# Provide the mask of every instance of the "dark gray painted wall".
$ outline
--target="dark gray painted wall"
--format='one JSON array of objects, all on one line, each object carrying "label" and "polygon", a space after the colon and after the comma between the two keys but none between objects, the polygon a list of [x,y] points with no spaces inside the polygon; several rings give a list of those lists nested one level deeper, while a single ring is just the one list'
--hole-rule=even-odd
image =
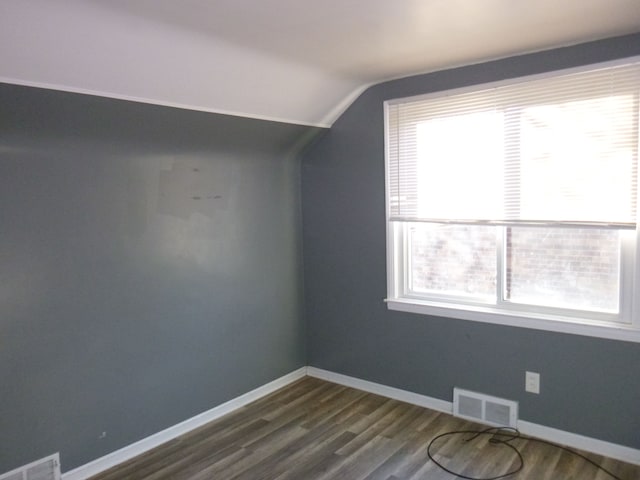
[{"label": "dark gray painted wall", "polygon": [[69,470],[186,419],[305,365],[300,232],[299,163],[290,149],[313,129],[302,127],[0,84],[0,473],[60,450],[63,470]]},{"label": "dark gray painted wall", "polygon": [[[383,109],[385,100],[630,56],[640,54],[640,34],[588,44],[528,55],[393,81],[372,87],[357,100],[303,159],[302,173],[305,292],[309,365],[450,401],[453,385],[520,401],[521,419],[640,449],[640,344],[614,341],[388,311],[383,302],[386,292]],[[541,395],[524,393],[524,370],[541,372]]]}]

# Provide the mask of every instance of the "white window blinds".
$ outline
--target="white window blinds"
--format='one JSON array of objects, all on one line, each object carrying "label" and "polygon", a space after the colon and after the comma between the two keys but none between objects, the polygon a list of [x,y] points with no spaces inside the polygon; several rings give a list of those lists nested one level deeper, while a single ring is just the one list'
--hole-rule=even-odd
[{"label": "white window blinds", "polygon": [[445,223],[482,223],[512,225],[563,225],[634,228],[636,224],[639,92],[640,88],[640,63],[624,65],[521,82],[470,92],[449,92],[444,95],[395,101],[387,103],[387,170],[389,217],[391,221],[415,221]]}]

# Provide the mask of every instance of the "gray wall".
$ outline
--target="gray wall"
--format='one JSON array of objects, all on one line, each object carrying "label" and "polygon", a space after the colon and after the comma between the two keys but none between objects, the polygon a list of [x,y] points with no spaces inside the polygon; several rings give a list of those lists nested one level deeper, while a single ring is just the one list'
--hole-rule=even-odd
[{"label": "gray wall", "polygon": [[69,470],[179,422],[305,365],[300,232],[300,165],[291,148],[312,132],[309,128],[0,84],[0,473],[60,450],[63,470]]},{"label": "gray wall", "polygon": [[[326,135],[304,156],[302,169],[304,270],[309,365],[450,401],[453,385],[520,401],[521,419],[640,449],[640,344],[599,339],[388,311],[382,301],[386,295],[383,100],[403,97],[640,54],[640,34],[528,55],[388,82],[370,88],[351,106]],[[524,370],[541,372],[541,395],[524,393]]]}]

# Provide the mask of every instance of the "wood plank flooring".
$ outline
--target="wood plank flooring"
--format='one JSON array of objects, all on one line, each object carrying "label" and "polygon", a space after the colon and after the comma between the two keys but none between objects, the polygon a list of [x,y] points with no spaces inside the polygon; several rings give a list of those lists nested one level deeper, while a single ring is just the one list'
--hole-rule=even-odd
[{"label": "wood plank flooring", "polygon": [[[428,443],[437,435],[451,430],[480,430],[486,428],[445,414],[309,377],[306,377],[251,404],[95,477],[91,480],[211,480],[449,480],[458,478],[442,470],[427,458]],[[465,442],[469,435],[454,435],[440,438],[433,446],[435,457],[450,469],[469,477],[491,478],[511,470],[518,464],[517,456],[510,448],[490,443],[487,435]],[[522,471],[508,478],[543,480],[603,480],[612,478],[582,459],[555,447],[522,439],[511,442],[523,453],[524,465]],[[624,480],[640,480],[640,467],[590,454],[584,454]]]}]

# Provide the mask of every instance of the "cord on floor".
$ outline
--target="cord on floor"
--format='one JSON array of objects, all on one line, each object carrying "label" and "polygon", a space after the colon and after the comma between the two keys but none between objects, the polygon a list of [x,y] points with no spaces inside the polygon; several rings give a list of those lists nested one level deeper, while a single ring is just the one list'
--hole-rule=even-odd
[{"label": "cord on floor", "polygon": [[[508,477],[521,471],[524,467],[525,461],[519,449],[510,443],[518,439],[545,444],[562,450],[579,457],[607,474],[616,480],[623,480],[599,464],[590,459],[584,455],[570,448],[544,440],[521,435],[521,433],[516,429],[508,427],[493,427],[482,430],[461,430],[445,432],[433,438],[428,445],[427,452],[430,460],[443,470],[462,479],[473,480],[496,480]],[[515,453],[519,463],[511,470],[505,473],[495,476],[489,477],[475,477],[465,475],[447,468],[434,458],[432,451],[433,444],[439,439],[450,436],[464,434],[472,435],[468,438],[464,439],[464,442],[469,442],[483,435],[492,435],[488,443],[502,445],[508,447]]]}]

